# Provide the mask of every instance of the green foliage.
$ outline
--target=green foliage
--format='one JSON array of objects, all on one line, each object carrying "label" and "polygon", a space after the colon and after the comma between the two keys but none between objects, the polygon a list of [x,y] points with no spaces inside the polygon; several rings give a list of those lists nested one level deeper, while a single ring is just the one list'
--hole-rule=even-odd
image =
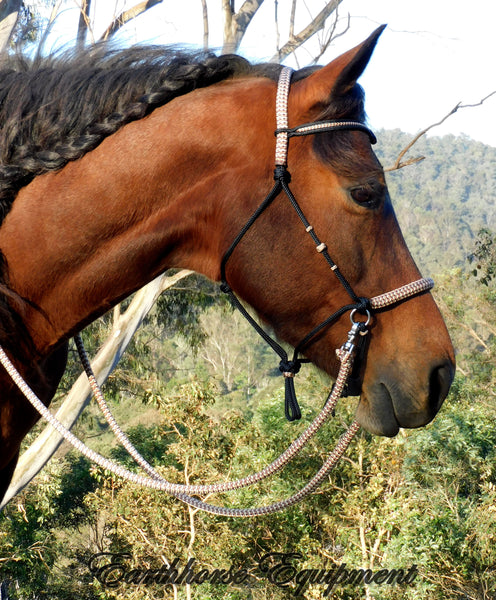
[{"label": "green foliage", "polygon": [[[443,137],[422,137],[409,152],[413,156],[425,156],[424,160],[414,165],[387,173],[388,187],[406,240],[421,269],[427,273],[439,273],[449,268],[458,267],[466,268],[466,257],[473,252],[473,244],[479,230],[485,228],[491,231],[496,230],[496,149],[466,138],[448,135]],[[378,132],[378,155],[385,168],[393,165],[401,148],[405,147],[412,137],[407,134],[395,130]]]},{"label": "green foliage", "polygon": [[468,256],[470,263],[475,263],[475,267],[472,273],[475,277],[478,277],[480,282],[487,286],[496,276],[496,235],[486,228],[482,228],[478,233],[475,243],[474,252]]},{"label": "green foliage", "polygon": [[402,524],[402,535],[392,541],[391,550],[405,556],[412,556],[428,575],[428,586],[430,597],[460,598],[489,583],[494,593],[494,576],[489,572],[496,558],[495,546],[491,542],[496,534],[496,521],[494,517],[496,472],[496,435],[493,428],[495,408],[485,403],[484,391],[474,398],[473,389],[467,398],[464,378],[459,378],[452,401],[447,409],[429,428],[409,436],[409,441],[403,464],[408,506],[408,517]]},{"label": "green foliage", "polygon": [[219,290],[218,285],[201,276],[197,275],[188,278],[184,284],[171,290],[168,294],[160,297],[157,302],[157,308],[152,317],[156,323],[166,331],[172,331],[173,335],[180,334],[196,349],[206,338],[206,334],[201,325],[200,318],[206,308],[216,305],[227,306],[227,299]]}]

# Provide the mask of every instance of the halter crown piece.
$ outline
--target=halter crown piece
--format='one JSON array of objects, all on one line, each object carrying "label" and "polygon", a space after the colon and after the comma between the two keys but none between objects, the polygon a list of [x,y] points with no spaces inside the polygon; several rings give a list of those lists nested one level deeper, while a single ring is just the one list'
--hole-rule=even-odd
[{"label": "halter crown piece", "polygon": [[[281,72],[277,95],[276,166],[274,174],[275,183],[274,187],[237,236],[222,259],[221,268],[222,290],[229,294],[234,304],[281,358],[280,368],[286,380],[286,416],[290,421],[301,417],[294,390],[293,379],[305,360],[297,357],[314,340],[315,336],[349,310],[352,324],[346,342],[336,352],[341,364],[335,383],[322,410],[285,452],[259,472],[240,479],[211,485],[188,485],[172,483],[166,480],[141,456],[114,419],[94,375],[79,335],[75,338],[78,351],[95,397],[108,423],[118,439],[147,475],[138,474],[90,449],[70,432],[47,408],[26,383],[2,348],[0,346],[0,362],[19,389],[45,420],[66,440],[90,460],[105,469],[135,484],[163,491],[192,506],[214,514],[231,517],[251,517],[269,514],[286,509],[310,495],[327,477],[345,451],[360,427],[356,420],[351,423],[314,477],[300,490],[288,498],[269,505],[255,508],[231,508],[209,504],[192,496],[225,492],[250,486],[278,472],[296,456],[332,414],[350,376],[357,348],[365,347],[362,341],[366,335],[371,313],[431,289],[435,283],[430,279],[421,279],[371,299],[358,298],[329,255],[325,244],[321,242],[302,212],[289,187],[290,176],[286,168],[288,141],[290,137],[326,131],[357,130],[366,132],[373,144],[376,138],[364,124],[352,121],[327,121],[306,124],[292,129],[287,128],[287,101],[292,70],[284,67]],[[295,348],[293,357],[290,361],[283,348],[266,333],[250,315],[232,291],[226,279],[226,263],[247,231],[281,191],[285,193],[314,242],[317,250],[324,258],[351,298],[351,303],[339,309],[305,336]],[[365,321],[355,321],[353,317],[358,312],[368,317]]]}]

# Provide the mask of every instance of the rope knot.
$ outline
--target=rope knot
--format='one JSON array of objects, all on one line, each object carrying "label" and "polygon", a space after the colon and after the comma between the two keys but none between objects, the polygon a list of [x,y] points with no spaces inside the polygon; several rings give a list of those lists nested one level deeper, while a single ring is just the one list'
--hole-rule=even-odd
[{"label": "rope knot", "polygon": [[285,378],[285,415],[288,421],[300,420],[301,416],[301,411],[297,401],[294,385],[294,376],[299,372],[302,363],[298,359],[288,360],[287,358],[280,361],[279,369]]},{"label": "rope knot", "polygon": [[367,314],[367,312],[371,313],[372,309],[372,304],[370,299],[365,297],[359,297],[356,306],[356,310],[362,314]]},{"label": "rope knot", "polygon": [[277,181],[283,182],[287,184],[291,182],[291,176],[289,172],[286,167],[287,166],[281,165],[276,165],[275,169],[274,170],[274,180]]},{"label": "rope knot", "polygon": [[293,377],[300,371],[302,363],[297,359],[294,360],[282,359],[279,365],[279,369],[284,376],[285,377]]}]

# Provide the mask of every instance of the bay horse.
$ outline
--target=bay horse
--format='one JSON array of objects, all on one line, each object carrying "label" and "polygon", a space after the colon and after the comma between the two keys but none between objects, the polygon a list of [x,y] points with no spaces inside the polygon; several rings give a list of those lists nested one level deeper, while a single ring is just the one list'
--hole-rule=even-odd
[{"label": "bay horse", "polygon": [[[169,268],[189,268],[219,281],[222,258],[273,182],[274,109],[280,65],[252,65],[240,57],[185,53],[157,47],[139,46],[122,50],[103,45],[78,53],[22,62],[5,59],[0,72],[0,187],[1,227],[0,342],[24,377],[47,406],[53,396],[66,366],[67,340],[107,310]],[[402,237],[387,190],[383,171],[375,156],[365,129],[354,128],[294,138],[289,149],[292,178],[292,190],[344,276],[359,296],[371,297],[419,278],[419,272]],[[375,314],[366,358],[360,366],[361,395],[355,419],[373,434],[395,436],[401,427],[416,428],[431,422],[446,397],[454,375],[454,351],[442,318],[430,293],[424,293]],[[280,194],[244,236],[227,263],[229,285],[282,340],[294,345],[347,301],[347,294],[301,232],[301,223]],[[367,40],[323,67],[294,72],[288,103],[289,126],[336,119],[364,123],[364,94],[357,81],[367,65],[382,29],[377,29]],[[4,495],[15,467],[21,442],[38,417],[2,369],[0,373],[0,498]],[[325,328],[305,350],[305,357],[334,377],[339,366],[334,350],[346,336],[350,321],[345,314],[331,327]]]}]

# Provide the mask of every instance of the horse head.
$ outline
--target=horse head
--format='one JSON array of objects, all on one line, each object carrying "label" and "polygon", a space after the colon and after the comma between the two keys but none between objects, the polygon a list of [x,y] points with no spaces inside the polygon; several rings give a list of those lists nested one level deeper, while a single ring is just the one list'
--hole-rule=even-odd
[{"label": "horse head", "polygon": [[[355,127],[318,132],[291,140],[287,161],[291,176],[291,189],[301,209],[357,297],[370,298],[418,279],[420,275],[406,245],[395,216],[382,167],[372,151],[370,134],[355,125],[364,119],[362,90],[356,83],[368,62],[382,27],[369,38],[325,67],[293,82],[289,95],[289,127],[297,127],[303,123],[352,122]],[[447,394],[454,375],[454,353],[444,322],[430,294],[422,294],[374,314],[370,329],[370,343],[361,367],[360,402],[356,417],[362,426],[374,433],[391,436],[401,427],[412,428],[425,425],[436,415]],[[279,337],[295,346],[319,324],[350,302],[348,292],[318,254],[286,196],[281,193],[256,220],[230,255],[226,268],[229,285],[269,323]],[[345,338],[350,325],[349,311],[304,346],[303,353],[317,366],[335,377],[339,367],[335,352]],[[242,170],[248,179],[258,167],[255,160],[248,158]],[[252,185],[243,205],[253,206],[253,197],[261,193],[260,186]],[[231,235],[243,225],[241,216],[231,216]],[[256,159],[271,145],[259,138]]]}]

